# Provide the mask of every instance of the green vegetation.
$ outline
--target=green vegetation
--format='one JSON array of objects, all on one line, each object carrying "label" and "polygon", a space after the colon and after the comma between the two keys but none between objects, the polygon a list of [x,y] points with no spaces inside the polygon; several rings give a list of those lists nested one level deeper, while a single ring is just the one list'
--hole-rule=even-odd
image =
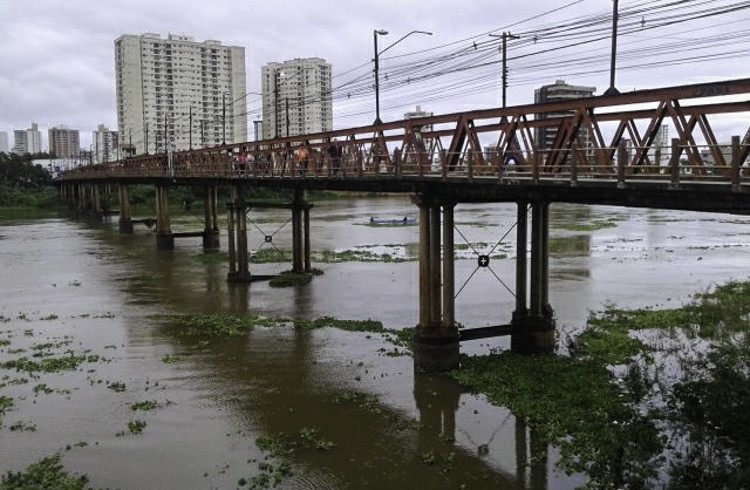
[{"label": "green vegetation", "polygon": [[296,329],[310,330],[325,327],[330,327],[348,331],[361,332],[367,332],[380,333],[385,331],[381,322],[373,320],[343,320],[330,317],[323,317],[313,320],[301,320],[293,322]]},{"label": "green vegetation", "polygon": [[590,232],[608,228],[612,228],[617,227],[618,218],[613,217],[606,219],[595,219],[585,224],[583,220],[579,221],[573,221],[562,223],[557,223],[555,228],[575,232]]},{"label": "green vegetation", "polygon": [[45,458],[31,465],[23,472],[7,472],[0,481],[0,490],[85,490],[89,479],[85,476],[71,475],[65,471],[60,461],[60,454],[55,455]]},{"label": "green vegetation", "polygon": [[245,335],[257,326],[273,326],[276,322],[273,320],[266,319],[253,315],[242,315],[218,314],[207,314],[176,317],[176,324],[180,329],[179,334],[184,336],[193,337],[200,337],[216,339]]},{"label": "green vegetation", "polygon": [[[571,342],[572,357],[554,356],[523,357],[506,352],[479,357],[465,357],[454,377],[472,389],[486,395],[492,403],[507,407],[546,443],[558,446],[560,453],[559,468],[568,473],[581,473],[588,476],[587,488],[653,488],[658,485],[673,490],[688,488],[750,488],[750,299],[750,282],[733,282],[696,295],[682,308],[622,310],[612,306],[590,317],[587,329]],[[666,483],[658,479],[660,474],[670,476]]]},{"label": "green vegetation", "polygon": [[52,177],[49,171],[38,164],[33,164],[31,155],[20,156],[15,154],[0,153],[0,207],[11,207],[50,208],[59,206],[59,198],[57,190],[52,186]]},{"label": "green vegetation", "polygon": [[130,405],[131,409],[134,411],[148,411],[156,409],[161,407],[161,404],[160,404],[154,400],[146,400],[141,402],[136,402]]}]

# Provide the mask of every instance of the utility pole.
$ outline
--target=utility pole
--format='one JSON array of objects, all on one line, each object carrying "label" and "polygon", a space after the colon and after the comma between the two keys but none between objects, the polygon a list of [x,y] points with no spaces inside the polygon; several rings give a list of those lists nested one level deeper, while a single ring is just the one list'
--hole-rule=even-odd
[{"label": "utility pole", "polygon": [[289,137],[289,127],[290,123],[289,110],[289,102],[288,98],[285,98],[285,106],[286,126],[285,137]]},{"label": "utility pole", "polygon": [[615,86],[616,57],[617,47],[618,12],[618,0],[613,0],[613,23],[612,32],[611,53],[610,76],[610,87],[605,91],[604,95],[615,95],[620,93]]},{"label": "utility pole", "polygon": [[273,116],[274,122],[274,138],[279,138],[279,132],[278,103],[279,81],[279,73],[277,70],[274,74],[274,118]]},{"label": "utility pole", "polygon": [[226,92],[222,92],[222,97],[222,145],[226,146],[226,101],[225,103],[226,96]]},{"label": "utility pole", "polygon": [[509,39],[513,40],[520,39],[520,36],[512,34],[508,32],[504,32],[500,35],[490,34],[491,37],[501,38],[502,42],[502,66],[501,70],[502,96],[502,107],[505,108],[507,103],[507,89],[508,85],[507,78],[508,74],[507,63],[507,40]]},{"label": "utility pole", "polygon": [[164,149],[164,150],[165,155],[168,151],[167,143],[168,129],[168,117],[166,112],[165,111],[164,120],[164,143],[163,141]]},{"label": "utility pole", "polygon": [[192,150],[192,119],[193,121],[192,112],[192,105],[189,109],[189,150]]},{"label": "utility pole", "polygon": [[144,131],[144,138],[145,154],[148,155],[149,153],[148,128],[148,122],[145,122]]}]

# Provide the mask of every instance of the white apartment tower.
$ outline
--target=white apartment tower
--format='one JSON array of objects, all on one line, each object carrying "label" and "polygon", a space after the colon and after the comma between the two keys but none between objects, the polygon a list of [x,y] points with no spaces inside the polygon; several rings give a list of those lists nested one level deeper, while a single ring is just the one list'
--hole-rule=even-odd
[{"label": "white apartment tower", "polygon": [[171,34],[164,40],[159,34],[146,33],[141,35],[123,35],[115,40],[115,60],[116,88],[119,140],[123,144],[133,143],[135,154],[151,153],[207,147],[247,140],[247,119],[245,106],[246,86],[245,51],[243,47],[223,46],[220,41],[211,40],[196,42],[191,37]]},{"label": "white apartment tower", "polygon": [[263,108],[262,125],[263,139],[324,132],[332,130],[331,65],[321,58],[298,58],[281,63],[273,62],[261,67]]},{"label": "white apartment tower", "polygon": [[111,131],[101,123],[92,134],[93,148],[94,153],[93,158],[95,163],[101,163],[119,160],[119,135],[117,131]]},{"label": "white apartment tower", "polygon": [[31,128],[24,130],[14,130],[14,145],[13,152],[19,155],[28,154],[36,154],[41,153],[41,134],[36,123],[32,123]]}]

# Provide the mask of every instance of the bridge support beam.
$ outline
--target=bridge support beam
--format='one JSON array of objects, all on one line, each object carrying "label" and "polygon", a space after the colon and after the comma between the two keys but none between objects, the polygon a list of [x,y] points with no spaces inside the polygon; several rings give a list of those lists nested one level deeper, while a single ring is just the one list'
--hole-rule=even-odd
[{"label": "bridge support beam", "polygon": [[205,190],[204,201],[204,221],[203,244],[203,249],[215,249],[220,247],[220,235],[218,223],[218,191],[216,186],[207,186]]},{"label": "bridge support beam", "polygon": [[171,222],[169,206],[169,187],[157,184],[156,189],[156,241],[158,250],[174,250],[174,237],[171,230]]},{"label": "bridge support beam", "polygon": [[247,207],[242,197],[241,189],[234,185],[231,189],[231,196],[230,201],[227,206],[228,210],[229,271],[227,277],[228,282],[235,282],[239,283],[252,281],[252,276],[249,269],[247,231]]},{"label": "bridge support beam", "polygon": [[305,190],[295,190],[294,199],[291,206],[292,218],[292,272],[296,273],[311,272],[311,262],[310,258],[311,250],[309,212],[311,205],[305,201]]},{"label": "bridge support beam", "polygon": [[118,222],[120,234],[133,234],[133,226],[131,209],[129,199],[129,190],[127,185],[121,184],[118,187],[119,217]]},{"label": "bridge support beam", "polygon": [[526,306],[527,212],[527,202],[518,202],[516,278],[516,310],[513,315],[511,341],[511,351],[523,354],[538,354],[553,353],[555,345],[555,322],[552,308],[549,303],[548,287],[549,281],[549,201],[532,201],[531,206],[532,217],[531,236],[531,266],[529,282],[530,290],[530,298],[528,307]]},{"label": "bridge support beam", "polygon": [[[414,199],[420,210],[419,277],[419,321],[412,340],[414,355],[415,368],[421,371],[434,372],[448,371],[457,368],[459,364],[459,335],[455,317],[454,294],[454,258],[453,217],[454,203],[442,203],[420,196]],[[441,245],[441,214],[443,241]],[[443,252],[441,263],[441,247]]]}]

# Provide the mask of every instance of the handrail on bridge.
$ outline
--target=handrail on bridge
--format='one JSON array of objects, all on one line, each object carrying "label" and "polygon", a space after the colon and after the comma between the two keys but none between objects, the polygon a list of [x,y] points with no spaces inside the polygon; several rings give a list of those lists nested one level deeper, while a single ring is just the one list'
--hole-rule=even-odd
[{"label": "handrail on bridge", "polygon": [[[742,128],[744,137],[733,136],[731,144],[719,144],[711,124],[712,117],[744,113],[744,121],[750,121],[750,78],[729,81],[665,88],[539,104],[481,110],[419,118],[327,132],[259,141],[228,144],[217,147],[130,158],[111,163],[83,166],[63,172],[60,179],[64,181],[149,177],[284,178],[310,178],[437,177],[476,178],[485,177],[569,180],[574,183],[583,178],[612,180],[621,183],[634,179],[718,181],[739,185],[744,177],[750,149],[750,127]],[[663,141],[661,128],[666,125],[678,135],[670,141]]]}]

